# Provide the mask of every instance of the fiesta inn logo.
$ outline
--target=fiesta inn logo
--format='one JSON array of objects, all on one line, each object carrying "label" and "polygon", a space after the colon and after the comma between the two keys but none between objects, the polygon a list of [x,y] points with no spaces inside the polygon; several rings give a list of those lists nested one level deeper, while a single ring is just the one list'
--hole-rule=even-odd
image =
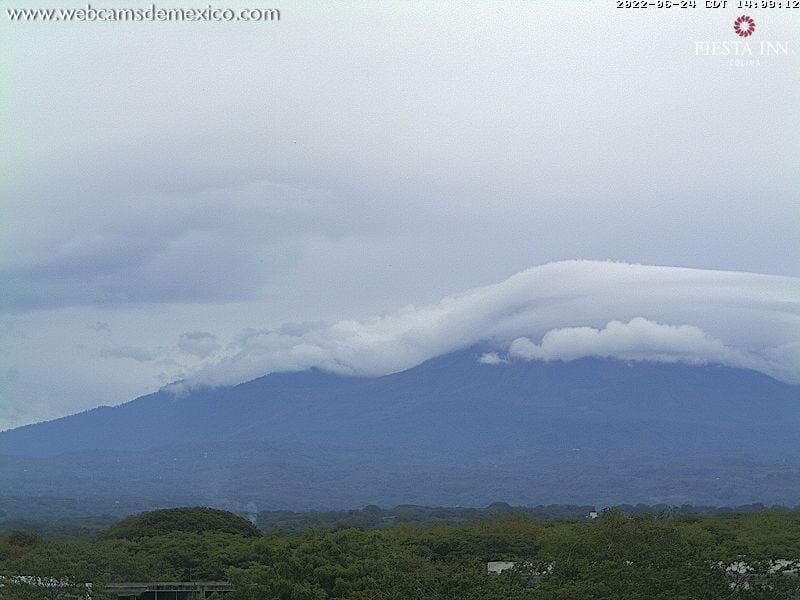
[{"label": "fiesta inn logo", "polygon": [[761,40],[756,43],[749,39],[755,32],[756,24],[753,18],[747,15],[741,15],[733,20],[733,30],[739,39],[727,40],[698,40],[694,42],[695,56],[722,57],[728,57],[730,66],[760,66],[762,58],[794,55],[795,51],[788,40]]},{"label": "fiesta inn logo", "polygon": [[749,37],[755,32],[755,23],[751,16],[743,15],[737,18],[734,22],[733,28],[736,34],[741,37]]}]

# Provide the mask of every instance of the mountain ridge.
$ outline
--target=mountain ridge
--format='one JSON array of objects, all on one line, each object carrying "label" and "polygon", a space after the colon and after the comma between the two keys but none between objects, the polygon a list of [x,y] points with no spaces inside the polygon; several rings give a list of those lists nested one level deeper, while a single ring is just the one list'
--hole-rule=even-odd
[{"label": "mountain ridge", "polygon": [[[667,499],[704,503],[793,502],[800,491],[800,388],[752,371],[714,365],[631,362],[602,358],[489,365],[478,362],[482,349],[474,347],[432,359],[408,370],[373,378],[338,375],[317,370],[272,374],[231,387],[198,389],[178,396],[163,389],[125,403],[0,433],[1,488],[39,495],[54,482],[74,496],[166,498],[177,490],[183,500],[265,501],[276,508],[317,507],[328,498],[338,506],[399,503],[478,503],[506,498],[519,502],[596,502],[603,500],[657,502]],[[712,478],[725,476],[738,484],[723,484]]]}]

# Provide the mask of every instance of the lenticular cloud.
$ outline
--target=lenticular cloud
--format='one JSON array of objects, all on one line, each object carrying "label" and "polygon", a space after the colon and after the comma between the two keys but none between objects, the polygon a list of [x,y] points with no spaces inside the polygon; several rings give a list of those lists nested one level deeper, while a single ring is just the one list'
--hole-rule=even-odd
[{"label": "lenticular cloud", "polygon": [[546,264],[526,270],[499,283],[474,289],[423,307],[408,306],[390,314],[361,321],[341,321],[331,325],[317,324],[313,327],[245,330],[230,343],[226,357],[187,376],[186,385],[230,385],[272,372],[318,368],[340,373],[375,376],[407,369],[435,356],[481,343],[488,348],[480,362],[499,365],[510,360],[569,360],[589,356],[613,357],[629,360],[720,364],[756,370],[786,381],[800,383],[800,279],[738,272],[716,271],[592,261],[571,261]]}]

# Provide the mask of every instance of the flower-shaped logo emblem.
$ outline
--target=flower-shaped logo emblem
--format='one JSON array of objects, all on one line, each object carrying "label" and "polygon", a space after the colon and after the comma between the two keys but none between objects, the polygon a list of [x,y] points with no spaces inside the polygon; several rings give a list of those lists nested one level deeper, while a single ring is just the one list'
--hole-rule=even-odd
[{"label": "flower-shaped logo emblem", "polygon": [[742,15],[735,20],[733,27],[735,33],[741,37],[748,37],[754,33],[755,29],[755,22],[750,16]]}]

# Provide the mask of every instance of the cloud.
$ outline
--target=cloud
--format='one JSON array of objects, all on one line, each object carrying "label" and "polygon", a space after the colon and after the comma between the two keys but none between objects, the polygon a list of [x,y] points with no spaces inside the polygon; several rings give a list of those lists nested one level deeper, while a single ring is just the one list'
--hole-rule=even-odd
[{"label": "cloud", "polygon": [[[346,374],[373,376],[404,370],[434,356],[483,343],[499,351],[509,348],[512,357],[568,360],[582,356],[613,356],[638,360],[664,360],[701,363],[710,362],[753,369],[787,381],[800,382],[800,279],[756,274],[592,261],[566,261],[530,268],[496,284],[485,286],[421,307],[409,306],[388,314],[360,321],[344,320],[325,327],[272,330],[244,330],[218,361],[195,370],[187,377],[185,385],[230,385],[274,371],[299,370],[315,367]],[[501,362],[503,355],[485,354],[482,362]]]},{"label": "cloud", "polygon": [[488,352],[483,354],[482,354],[478,361],[482,364],[495,365],[510,363],[510,361],[499,353],[497,352]]},{"label": "cloud", "polygon": [[144,348],[132,346],[121,346],[110,348],[101,351],[101,356],[109,358],[115,358],[130,359],[139,362],[148,362],[155,361],[157,358],[153,352]]},{"label": "cloud", "polygon": [[[518,338],[511,343],[508,353],[510,357],[528,360],[559,360],[568,361],[586,357],[611,357],[635,361],[680,362],[694,364],[715,363],[770,372],[772,365],[763,357],[723,345],[721,341],[711,338],[700,328],[690,325],[669,325],[657,323],[638,316],[627,323],[612,320],[602,330],[587,326],[554,329],[547,332],[538,345],[525,337]],[[496,354],[499,361],[503,358]]]},{"label": "cloud", "polygon": [[178,344],[179,348],[184,352],[200,358],[207,358],[215,354],[221,347],[217,340],[216,336],[212,333],[196,331],[197,332],[189,332],[181,334]]},{"label": "cloud", "polygon": [[[339,216],[348,211],[342,198],[311,186],[283,184],[245,178],[228,184],[180,193],[128,192],[95,190],[102,198],[78,195],[64,200],[72,206],[70,214],[55,216],[47,209],[50,198],[28,197],[27,205],[15,208],[13,215],[18,224],[3,241],[7,251],[0,260],[0,275],[10,282],[0,302],[0,308],[12,311],[91,304],[121,305],[129,303],[214,302],[258,298],[270,275],[288,268],[316,237],[334,240],[346,235],[357,235],[374,220],[375,211],[363,208],[360,219],[345,223]],[[49,223],[33,236],[25,224],[40,220]],[[350,210],[359,202],[348,201]]]},{"label": "cloud", "polygon": [[[797,57],[785,57],[767,69],[749,69],[747,87],[736,77],[720,77],[713,62],[680,53],[654,72],[651,55],[631,49],[677,44],[671,29],[632,15],[614,15],[619,43],[607,44],[607,32],[593,24],[608,17],[603,4],[538,2],[460,10],[457,3],[399,3],[391,10],[348,2],[331,9],[307,7],[266,35],[258,28],[205,28],[174,22],[169,35],[125,22],[87,36],[79,27],[25,26],[0,20],[0,34],[8,60],[0,63],[0,104],[14,108],[0,115],[4,154],[0,227],[0,309],[15,313],[78,306],[125,306],[270,301],[283,290],[296,302],[313,295],[340,298],[338,316],[386,310],[392,301],[425,301],[547,261],[576,256],[800,274],[797,197],[800,173],[794,166],[798,115],[791,102],[776,102],[755,121],[750,112],[765,92],[778,99],[796,96]],[[704,89],[712,80],[714,93],[696,94],[690,111],[674,89]],[[694,23],[693,40],[715,35],[717,25]],[[771,25],[795,32],[799,14]],[[237,69],[242,56],[270,56]],[[281,318],[303,320],[317,315],[274,313]],[[531,35],[533,23],[551,24]]]}]

